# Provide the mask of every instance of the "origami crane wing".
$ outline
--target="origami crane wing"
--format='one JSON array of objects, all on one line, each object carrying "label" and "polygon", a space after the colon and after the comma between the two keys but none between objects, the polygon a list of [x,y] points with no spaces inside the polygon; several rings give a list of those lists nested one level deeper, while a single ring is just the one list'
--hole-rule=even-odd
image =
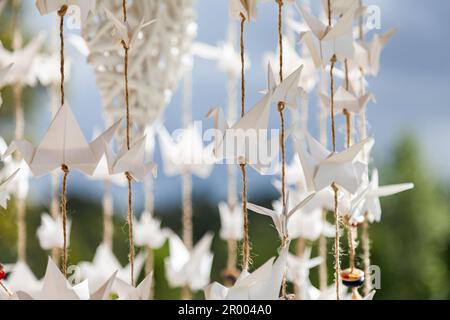
[{"label": "origami crane wing", "polygon": [[316,193],[313,193],[309,195],[293,208],[289,211],[287,215],[289,219],[294,213],[295,213],[302,208],[306,206],[309,202],[310,201],[314,198],[315,194]]},{"label": "origami crane wing", "polygon": [[113,273],[113,274],[107,281],[91,294],[90,295],[90,300],[98,301],[103,300],[109,300],[112,289],[112,287],[116,279],[117,271]]},{"label": "origami crane wing", "polygon": [[336,55],[347,58],[352,58],[354,53],[352,29],[353,18],[354,18],[357,7],[357,2],[355,1],[348,10],[331,29],[318,19],[310,14],[304,6],[300,6],[299,10],[304,18],[311,31],[309,32],[302,33],[301,38],[305,43],[310,51],[315,65],[316,67],[325,66],[329,63],[333,55]]},{"label": "origami crane wing", "polygon": [[380,187],[375,191],[370,193],[371,196],[376,195],[374,196],[380,197],[384,197],[389,196],[406,191],[410,190],[414,188],[414,184],[412,183],[403,183],[405,184],[400,184],[385,186]]},{"label": "origami crane wing", "polygon": [[114,285],[120,300],[148,300],[150,293],[151,288],[152,284],[153,274],[151,271],[144,279],[136,288],[125,282],[119,279],[117,279]]},{"label": "origami crane wing", "polygon": [[362,176],[366,170],[367,164],[357,161],[357,158],[367,144],[370,144],[373,140],[373,138],[368,138],[340,153],[333,154],[321,163],[320,163],[314,179],[315,183],[317,189],[322,189],[330,185],[334,182],[338,184],[353,194],[357,191],[361,181],[362,181]]},{"label": "origami crane wing", "polygon": [[374,138],[368,138],[364,140],[339,153],[334,154],[324,161],[331,162],[350,162],[355,160],[359,154],[363,151],[366,146],[370,145],[374,142]]},{"label": "origami crane wing", "polygon": [[369,60],[371,68],[371,73],[375,76],[377,75],[380,69],[380,59],[381,53],[383,49],[394,35],[398,32],[398,28],[392,28],[385,33],[381,35],[375,34],[372,42],[369,47]]},{"label": "origami crane wing", "polygon": [[[273,91],[272,101],[279,102],[284,102],[288,107],[296,109],[297,105],[296,100],[299,93],[298,88],[301,75],[303,69],[303,65],[298,68],[283,81]],[[269,88],[272,84],[271,83],[272,80],[269,79]]]},{"label": "origami crane wing", "polygon": [[256,8],[257,0],[231,0],[230,8],[232,16],[236,18],[240,18],[240,15],[243,14],[246,20],[249,21],[251,20],[254,21],[256,20],[257,11]]},{"label": "origami crane wing", "polygon": [[5,81],[6,77],[13,67],[14,65],[13,63],[9,64],[9,65],[2,69],[0,69],[0,86],[3,85],[4,81]]},{"label": "origami crane wing", "polygon": [[10,197],[8,189],[9,186],[17,175],[20,170],[21,169],[18,169],[10,176],[2,182],[0,184],[0,207],[7,209],[7,203]]},{"label": "origami crane wing", "polygon": [[110,174],[117,174],[122,173],[129,172],[135,180],[142,181],[149,172],[152,172],[155,176],[156,172],[156,167],[151,163],[145,163],[145,158],[146,136],[140,139],[129,149],[124,145],[119,152],[118,155],[114,155],[113,151],[112,151],[110,146],[105,144],[106,153],[106,157],[109,168]]},{"label": "origami crane wing", "polygon": [[83,25],[86,21],[90,12],[94,13],[96,6],[96,1],[88,0],[37,0],[36,5],[40,14],[45,15],[57,11],[64,5],[72,6],[76,6],[80,9],[81,21]]},{"label": "origami crane wing", "polygon": [[64,276],[60,271],[53,261],[49,258],[46,272],[43,281],[43,285],[41,291],[37,296],[38,300],[80,300],[80,298]]},{"label": "origami crane wing", "polygon": [[281,214],[275,211],[256,205],[249,203],[247,206],[249,210],[253,211],[257,213],[271,217],[278,232],[280,236],[283,236],[283,232],[282,219]]},{"label": "origami crane wing", "polygon": [[295,145],[297,154],[298,154],[302,169],[304,174],[305,180],[305,185],[306,191],[311,192],[316,190],[314,183],[314,177],[317,167],[320,162],[313,157],[308,151],[304,139],[298,139],[298,137],[294,136]]},{"label": "origami crane wing", "polygon": [[215,282],[204,288],[205,300],[225,300],[229,290],[228,288],[216,282]]},{"label": "origami crane wing", "polygon": [[271,269],[268,278],[264,281],[259,282],[254,285],[250,287],[249,294],[251,300],[278,300],[281,286],[284,275],[287,265],[287,257],[289,249],[289,243],[281,251],[276,261],[271,265]]}]

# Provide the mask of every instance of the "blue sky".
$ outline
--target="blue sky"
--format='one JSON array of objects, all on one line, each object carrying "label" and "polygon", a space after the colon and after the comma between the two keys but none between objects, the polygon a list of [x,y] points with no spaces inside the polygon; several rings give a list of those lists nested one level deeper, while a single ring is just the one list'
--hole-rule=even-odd
[{"label": "blue sky", "polygon": [[[370,90],[377,96],[377,104],[369,106],[368,116],[371,133],[376,137],[375,158],[382,160],[388,157],[396,137],[406,130],[413,131],[420,140],[427,160],[435,174],[450,178],[450,166],[448,162],[450,155],[450,124],[450,38],[445,34],[450,28],[450,1],[434,0],[371,0],[364,3],[378,5],[381,10],[382,31],[395,26],[401,28],[384,52],[382,58],[382,68],[378,78],[370,78]],[[268,51],[273,51],[277,42],[276,24],[277,13],[274,1],[264,1],[259,6],[258,21],[247,26],[246,43],[253,66],[247,73],[248,106],[254,104],[259,96],[258,91],[266,86],[265,71],[262,64],[262,56]],[[69,101],[86,135],[90,138],[93,126],[102,126],[100,100],[92,70],[83,57],[72,50],[68,50],[75,66],[68,90]],[[193,77],[193,93],[194,119],[202,121],[206,112],[211,106],[220,105],[225,106],[226,100],[225,76],[217,69],[214,62],[196,59]],[[216,45],[227,36],[227,0],[198,0],[196,5],[198,28],[198,41]],[[200,192],[205,190],[216,200],[224,198],[226,189],[225,168],[221,166],[215,169],[211,178],[205,181],[195,180],[195,189]],[[161,173],[156,182],[157,207],[180,197],[180,180],[176,178],[167,178]],[[101,192],[101,184],[89,181],[79,175],[75,175],[68,190],[84,190],[84,195]],[[172,130],[179,128],[180,91],[165,111],[166,125]],[[49,17],[40,17],[30,2],[27,14],[28,25],[49,30],[53,20]],[[252,173],[249,178],[250,197],[257,193],[271,188],[271,178],[258,176]],[[49,113],[45,117],[28,119],[29,129],[36,133],[35,137],[41,137],[49,120]],[[45,206],[48,195],[37,193],[38,186],[49,182],[45,179],[33,184],[32,191]],[[312,99],[310,129],[315,132],[315,99]],[[125,193],[117,189],[117,203],[125,202]],[[48,104],[47,97],[43,96],[42,103]],[[315,6],[320,1],[312,1]],[[273,117],[276,124],[279,118]]]}]

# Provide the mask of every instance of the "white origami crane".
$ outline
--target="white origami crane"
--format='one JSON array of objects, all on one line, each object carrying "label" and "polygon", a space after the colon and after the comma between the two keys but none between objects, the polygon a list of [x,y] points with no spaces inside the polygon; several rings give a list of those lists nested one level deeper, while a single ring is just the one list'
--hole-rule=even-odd
[{"label": "white origami crane", "polygon": [[355,54],[352,62],[358,67],[363,68],[365,74],[368,75],[374,76],[378,75],[380,68],[380,60],[381,54],[383,49],[398,30],[397,27],[389,30],[385,33],[381,35],[375,34],[373,39],[370,43],[366,44],[355,43]]},{"label": "white origami crane", "polygon": [[363,180],[364,174],[367,174],[367,164],[358,158],[360,154],[364,149],[371,148],[374,142],[373,138],[366,139],[339,153],[330,152],[308,133],[306,135],[306,141],[309,148],[309,153],[304,143],[300,143],[296,137],[297,142],[298,152],[306,180],[306,186],[308,191],[319,191],[335,183],[353,194],[357,191]]},{"label": "white origami crane", "polygon": [[76,169],[88,175],[92,175],[105,152],[105,142],[109,143],[112,139],[115,132],[119,126],[120,121],[112,126],[90,144],[87,143],[78,123],[69,106],[66,104],[59,109],[52,122],[40,145],[36,149],[30,142],[23,140],[17,141],[13,141],[7,150],[3,157],[6,158],[17,150],[19,150],[34,176],[42,176],[66,165],[71,169]]},{"label": "white origami crane", "polygon": [[[18,290],[12,299],[21,300],[109,300],[112,285],[115,279],[115,273],[103,284],[96,291],[90,292],[88,282],[84,281],[73,286],[64,276],[54,262],[49,257],[46,273],[44,279],[40,283],[38,289],[34,288],[30,291],[26,290]],[[69,281],[77,280],[74,278]]]},{"label": "white origami crane", "polygon": [[[89,288],[92,290],[99,287],[108,278],[105,278],[116,272],[117,272],[116,279],[119,279],[126,283],[130,283],[130,265],[123,267],[114,255],[114,254],[108,246],[101,244],[97,249],[92,262],[83,262],[79,263],[82,278],[89,280]],[[135,259],[135,274],[138,275],[141,271],[144,264],[145,256],[142,254],[138,254]]]},{"label": "white origami crane", "polygon": [[[315,195],[304,207],[300,208],[296,214],[292,215],[288,222],[287,230],[290,239],[304,238],[305,240],[316,241],[322,234],[326,237],[335,237],[335,227],[323,219],[323,210],[327,210],[324,208],[332,208],[329,203],[333,201],[333,195],[330,188],[327,188],[315,194]],[[293,190],[289,190],[289,207],[293,207],[308,195],[304,192],[296,192]],[[282,212],[282,201],[280,200],[273,202],[272,206],[276,212]]]},{"label": "white origami crane", "polygon": [[159,249],[163,245],[170,234],[170,230],[165,228],[161,228],[161,221],[155,218],[148,212],[143,212],[139,221],[135,219],[133,233],[134,241],[137,246],[144,246],[149,247],[153,249]]},{"label": "white origami crane", "polygon": [[38,292],[34,294],[31,294],[27,292],[19,291],[17,293],[19,300],[89,300],[89,296],[90,296],[87,282],[83,282],[77,285],[73,286],[67,280],[53,261],[49,257],[46,273],[42,282],[42,286]]},{"label": "white origami crane", "polygon": [[340,58],[353,58],[354,52],[352,26],[356,10],[358,6],[356,0],[340,18],[335,25],[331,28],[320,20],[309,13],[305,6],[300,6],[299,9],[310,29],[310,31],[304,32],[301,35],[301,39],[306,45],[310,51],[314,63],[317,68],[324,67],[330,63],[332,57],[335,55]]},{"label": "white origami crane", "polygon": [[8,288],[13,292],[22,291],[27,292],[31,294],[35,294],[39,292],[42,284],[36,277],[33,273],[30,268],[24,261],[19,261],[13,265],[6,265],[5,269],[8,274],[8,278],[5,282]]},{"label": "white origami crane", "polygon": [[[26,199],[29,189],[29,179],[31,175],[30,171],[26,165],[25,161],[17,160],[11,157],[2,162],[4,166],[1,171],[0,178],[0,182],[3,178],[7,178],[6,179],[20,169],[20,170],[15,176],[10,183],[9,182],[4,190],[3,188],[3,192],[7,192],[12,193],[19,199]],[[3,154],[7,149],[6,143],[2,137],[0,137],[0,154]],[[2,197],[0,194],[0,206],[2,202]],[[2,193],[0,190],[1,195]]]},{"label": "white origami crane", "polygon": [[[314,194],[311,194],[304,199],[299,203],[289,210],[289,208],[283,205],[282,211],[276,211],[262,207],[249,203],[247,207],[248,209],[257,213],[271,217],[278,232],[280,239],[289,239],[288,225],[290,219],[294,214],[308,203],[314,196]],[[289,194],[287,194],[286,202],[289,207]]]},{"label": "white origami crane", "polygon": [[105,142],[104,146],[106,150],[106,157],[109,169],[111,175],[129,172],[128,173],[137,181],[143,181],[147,174],[151,173],[156,177],[156,166],[151,162],[145,163],[146,135],[130,146],[129,150],[125,142],[117,155],[113,152],[111,147]]},{"label": "white origami crane", "polygon": [[194,247],[190,253],[181,240],[176,234],[172,234],[169,238],[170,252],[170,256],[165,259],[165,263],[166,277],[170,286],[175,288],[176,287],[189,286],[192,290],[197,291],[202,289],[208,285],[209,281],[213,258],[213,254],[210,249],[212,243],[213,235],[208,233],[203,236],[203,237]]},{"label": "white origami crane", "polygon": [[[352,91],[348,91],[344,88],[341,85],[336,92],[334,98],[334,109],[336,114],[341,113],[345,110],[344,109],[355,114],[358,114],[365,110],[370,101],[374,101],[375,97],[371,93],[367,93],[360,97],[357,97]],[[328,95],[319,92],[319,96],[324,106],[331,108],[331,100]]]},{"label": "white origami crane", "polygon": [[94,14],[96,7],[96,1],[88,0],[37,0],[36,5],[40,14],[42,15],[46,15],[53,12],[59,11],[63,5],[71,6],[75,6],[79,8],[80,12],[79,11],[82,25],[84,25],[90,13]]},{"label": "white origami crane", "polygon": [[248,273],[247,271],[243,271],[232,288],[227,288],[216,282],[210,285],[204,290],[206,300],[278,300],[280,296],[280,290],[285,269],[286,269],[287,263],[288,245],[280,252],[278,259],[272,258],[252,273]]},{"label": "white origami crane", "polygon": [[[4,68],[0,69],[0,88],[5,85],[5,80],[13,65],[10,65]],[[3,103],[3,100],[0,92],[0,107],[1,107]]]},{"label": "white origami crane", "polygon": [[158,129],[158,136],[160,144],[162,158],[164,166],[164,173],[169,176],[181,175],[185,173],[191,173],[203,179],[208,178],[212,171],[215,161],[211,154],[214,143],[204,147],[202,137],[197,129],[193,124],[183,130],[180,136],[173,140],[165,127]]},{"label": "white origami crane", "polygon": [[253,21],[257,20],[256,19],[257,13],[257,0],[231,0],[230,6],[231,14],[235,18],[239,19],[241,18],[241,14],[244,15],[245,19],[248,21],[252,20]]},{"label": "white origami crane", "polygon": [[[368,216],[370,222],[380,222],[381,218],[381,207],[379,198],[389,196],[409,190],[414,188],[414,183],[408,183],[392,185],[384,186],[379,186],[379,181],[378,170],[374,169],[372,173],[372,177],[368,187],[368,190],[365,196],[365,200],[364,207],[359,211],[362,216],[367,212]],[[358,216],[355,216],[354,219],[358,219]]]},{"label": "white origami crane", "polygon": [[298,86],[299,84],[303,68],[303,65],[299,67],[280,83],[277,80],[269,62],[268,69],[268,89],[272,96],[272,101],[277,103],[279,102],[283,102],[289,107],[293,109],[297,108],[297,101],[298,97],[304,95],[304,90]]},{"label": "white origami crane", "polygon": [[148,300],[150,296],[151,286],[152,288],[153,274],[149,273],[140,284],[136,287],[132,286],[129,284],[119,279],[116,280],[115,286],[114,290],[117,295],[119,300]]},{"label": "white origami crane", "polygon": [[149,22],[145,23],[143,18],[138,25],[132,28],[128,22],[129,21],[125,22],[119,19],[110,11],[104,6],[103,7],[108,17],[113,24],[115,28],[113,34],[113,38],[120,43],[124,43],[127,48],[132,48],[134,44],[143,28],[144,28],[154,23],[157,20],[153,20]]},{"label": "white origami crane", "polygon": [[[51,216],[44,212],[41,216],[41,224],[37,230],[37,235],[41,248],[45,250],[50,250],[56,248],[62,249],[64,246],[64,234],[62,228],[62,220],[60,216],[55,220]],[[69,243],[70,239],[71,221],[69,220],[67,223],[67,240]]]},{"label": "white origami crane", "polygon": [[[227,74],[234,76],[238,76],[241,71],[241,64],[240,55],[235,49],[234,44],[230,41],[226,41],[228,42],[221,43],[216,47],[203,43],[197,42],[193,44],[192,52],[194,56],[204,59],[217,61],[218,66],[219,70]],[[251,64],[250,59],[246,54],[245,61],[245,70],[248,70]]]},{"label": "white origami crane", "polygon": [[[279,154],[279,134],[268,141],[267,132],[269,120],[270,106],[272,99],[270,93],[264,96],[244,117],[237,121],[237,123],[230,127],[224,117],[223,111],[219,108],[215,108],[209,111],[207,117],[214,117],[214,126],[219,136],[215,136],[214,156],[219,160],[226,160],[226,164],[241,164],[246,163],[261,174],[267,174],[269,170],[273,168],[276,156]],[[290,134],[286,134],[286,139],[289,135]]]},{"label": "white origami crane", "polygon": [[5,180],[1,182],[0,183],[0,207],[7,209],[7,203],[10,198],[9,186],[17,175],[20,169],[18,169],[10,176]]},{"label": "white origami crane", "polygon": [[46,38],[44,33],[41,32],[29,43],[23,48],[12,52],[5,49],[1,43],[0,46],[0,66],[10,66],[10,70],[4,77],[3,82],[0,78],[0,83],[12,85],[18,83],[24,85],[34,86],[36,84],[37,76],[34,69],[35,63],[39,55],[38,54],[42,47]]},{"label": "white origami crane", "polygon": [[311,284],[310,277],[310,269],[320,265],[323,260],[321,257],[311,258],[311,247],[307,247],[301,257],[298,257],[292,254],[288,254],[287,261],[287,279],[297,285],[300,289],[300,296],[296,298],[298,298],[301,300],[313,300],[317,298],[320,293],[320,291]]},{"label": "white origami crane", "polygon": [[219,210],[221,223],[220,236],[223,240],[233,240],[238,241],[242,240],[243,236],[243,229],[244,217],[242,213],[242,208],[236,205],[234,208],[230,208],[226,202],[220,202],[219,205]]}]

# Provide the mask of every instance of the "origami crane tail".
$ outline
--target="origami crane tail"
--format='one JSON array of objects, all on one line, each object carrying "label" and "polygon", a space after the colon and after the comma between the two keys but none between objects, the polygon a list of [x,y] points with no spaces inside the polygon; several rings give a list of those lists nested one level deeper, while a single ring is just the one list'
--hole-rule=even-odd
[{"label": "origami crane tail", "polygon": [[108,279],[106,283],[104,284],[90,295],[90,300],[108,300],[109,297],[114,283],[115,282],[118,271],[115,271],[112,276]]},{"label": "origami crane tail", "polygon": [[118,129],[122,121],[122,119],[118,121],[109,128],[102,134],[98,137],[89,145],[95,157],[97,164],[106,152],[107,148],[104,147],[108,145],[109,145]]},{"label": "origami crane tail", "polygon": [[10,145],[2,156],[2,160],[4,160],[10,156],[18,150],[25,161],[30,167],[36,150],[36,149],[30,142],[23,140],[14,140]]}]

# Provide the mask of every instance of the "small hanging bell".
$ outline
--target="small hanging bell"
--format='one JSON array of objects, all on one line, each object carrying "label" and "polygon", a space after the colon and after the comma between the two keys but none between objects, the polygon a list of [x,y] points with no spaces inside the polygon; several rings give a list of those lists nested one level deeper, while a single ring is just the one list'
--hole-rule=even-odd
[{"label": "small hanging bell", "polygon": [[351,288],[357,288],[364,284],[364,273],[362,270],[354,268],[348,268],[350,269],[343,270],[341,273],[341,279],[344,286]]}]

